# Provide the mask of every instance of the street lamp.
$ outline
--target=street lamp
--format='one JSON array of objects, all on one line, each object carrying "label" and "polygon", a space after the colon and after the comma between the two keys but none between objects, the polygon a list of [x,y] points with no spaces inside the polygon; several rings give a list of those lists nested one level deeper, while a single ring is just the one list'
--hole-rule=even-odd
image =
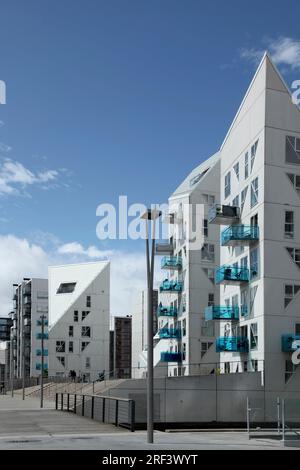
[{"label": "street lamp", "polygon": [[[153,398],[153,291],[154,269],[155,241],[156,220],[161,216],[162,212],[155,209],[147,209],[147,211],[140,217],[146,221],[146,252],[147,274],[147,443],[153,443],[153,407],[154,403]],[[150,231],[152,223],[152,237],[151,256],[149,249],[149,220],[150,222]]]}]

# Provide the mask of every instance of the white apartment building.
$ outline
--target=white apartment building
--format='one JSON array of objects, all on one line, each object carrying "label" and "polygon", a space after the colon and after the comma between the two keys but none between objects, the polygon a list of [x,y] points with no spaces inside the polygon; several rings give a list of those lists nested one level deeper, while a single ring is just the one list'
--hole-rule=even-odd
[{"label": "white apartment building", "polygon": [[216,283],[220,285],[220,304],[207,311],[207,317],[211,316],[220,327],[221,331],[216,350],[221,353],[221,362],[225,362],[222,372],[264,371],[265,388],[267,392],[293,390],[299,382],[299,370],[295,374],[296,366],[292,364],[291,356],[296,347],[293,343],[295,339],[300,339],[300,141],[300,110],[293,102],[289,90],[269,56],[265,54],[230,128],[220,150],[221,162],[221,187],[220,204],[210,211],[210,226],[221,226],[221,256],[220,267],[216,271]]},{"label": "white apartment building", "polygon": [[48,315],[48,283],[47,279],[31,278],[33,279],[25,279],[19,284],[14,286],[14,298],[13,296],[14,309],[10,315],[13,321],[13,325],[11,330],[12,350],[12,366],[15,378],[21,378],[25,371],[25,377],[36,377],[40,375],[41,371],[41,316],[44,316],[45,331],[44,336],[44,367],[45,373],[48,369],[47,323]]},{"label": "white apartment building", "polygon": [[109,373],[109,326],[110,304],[110,264],[106,260],[101,262],[74,264],[49,267],[49,376],[68,376],[71,369],[75,370],[77,377],[87,380],[96,380],[101,372]]}]

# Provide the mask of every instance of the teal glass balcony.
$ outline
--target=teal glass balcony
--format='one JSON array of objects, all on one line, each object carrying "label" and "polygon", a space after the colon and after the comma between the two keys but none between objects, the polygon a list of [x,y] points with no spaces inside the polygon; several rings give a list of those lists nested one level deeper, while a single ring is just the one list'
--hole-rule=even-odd
[{"label": "teal glass balcony", "polygon": [[179,339],[181,336],[181,332],[179,329],[169,328],[163,328],[159,331],[159,335],[160,339]]},{"label": "teal glass balcony", "polygon": [[[286,335],[282,335],[282,352],[293,352],[300,348],[300,335],[284,334]],[[297,341],[299,342],[299,345],[294,343]]]},{"label": "teal glass balcony", "polygon": [[211,306],[206,308],[205,311],[205,319],[206,321],[217,320],[230,320],[234,321],[239,319],[239,307],[235,305],[233,306]]},{"label": "teal glass balcony", "polygon": [[[37,326],[42,326],[42,321],[41,320],[37,320],[36,323]],[[44,326],[48,326],[48,320],[45,319],[44,322]]]},{"label": "teal glass balcony", "polygon": [[161,362],[181,362],[182,358],[182,354],[180,353],[166,352],[162,352],[161,355]]},{"label": "teal glass balcony", "polygon": [[247,317],[249,313],[248,306],[244,304],[245,305],[241,305],[241,317]]},{"label": "teal glass balcony", "polygon": [[[41,340],[42,338],[42,333],[37,333],[36,335],[36,339],[39,340]],[[43,335],[43,339],[47,340],[49,339],[49,337],[48,333],[44,333]]]},{"label": "teal glass balcony", "polygon": [[[42,368],[42,364],[40,363],[36,363],[36,370],[41,370]],[[43,366],[44,371],[47,370],[48,370],[48,364],[46,363],[44,363],[44,368]]]},{"label": "teal glass balcony", "polygon": [[233,246],[248,245],[255,242],[259,240],[259,226],[243,225],[232,225],[223,231],[221,235],[221,246]]},{"label": "teal glass balcony", "polygon": [[166,316],[167,317],[176,317],[178,312],[178,309],[175,307],[170,307],[172,306],[165,307],[161,305],[159,305],[157,309],[157,316],[162,317]]},{"label": "teal glass balcony", "polygon": [[249,270],[248,268],[244,268],[233,266],[225,266],[227,265],[220,267],[216,272],[215,280],[216,284],[231,284],[235,285],[241,283],[245,283],[249,282]]},{"label": "teal glass balcony", "polygon": [[182,269],[182,258],[178,256],[166,256],[162,259],[161,263],[161,267],[162,269],[177,270]]},{"label": "teal glass balcony", "polygon": [[183,282],[179,281],[172,281],[165,279],[160,286],[160,293],[169,292],[181,292],[183,289]]},{"label": "teal glass balcony", "polygon": [[221,337],[217,339],[216,346],[216,352],[220,353],[221,352],[232,352],[247,353],[249,350],[249,342],[247,338],[245,337]]},{"label": "teal glass balcony", "polygon": [[209,209],[208,218],[209,223],[220,225],[228,225],[233,224],[238,222],[240,218],[240,209],[239,207],[217,204],[215,204]]},{"label": "teal glass balcony", "polygon": [[[43,355],[42,354],[42,350],[41,349],[37,349],[36,351],[36,355],[39,356]],[[48,349],[44,349],[43,354],[44,356],[48,356]]]}]

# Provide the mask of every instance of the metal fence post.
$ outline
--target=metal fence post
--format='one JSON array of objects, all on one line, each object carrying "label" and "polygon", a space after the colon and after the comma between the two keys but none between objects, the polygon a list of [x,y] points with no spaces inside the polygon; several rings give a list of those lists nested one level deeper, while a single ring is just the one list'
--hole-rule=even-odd
[{"label": "metal fence post", "polygon": [[58,410],[58,393],[56,393],[55,396],[55,409]]},{"label": "metal fence post", "polygon": [[63,393],[61,393],[61,410],[63,410],[63,406],[64,402],[63,397]]},{"label": "metal fence post", "polygon": [[280,428],[281,424],[280,419],[280,399],[281,398],[277,397],[277,430],[279,435],[280,433]]},{"label": "metal fence post", "polygon": [[70,397],[69,392],[67,395],[67,411],[69,411],[69,407]]},{"label": "metal fence post", "polygon": [[117,399],[115,402],[115,426],[118,426],[118,414],[119,402]]},{"label": "metal fence post", "polygon": [[77,400],[77,396],[78,395],[74,394],[74,413],[76,414]]},{"label": "metal fence post", "polygon": [[282,399],[282,442],[285,443],[285,399]]},{"label": "metal fence post", "polygon": [[134,432],[135,430],[135,403],[132,399],[130,402],[130,426],[131,432]]},{"label": "metal fence post", "polygon": [[102,409],[102,421],[104,424],[105,420],[105,398],[103,398]]},{"label": "metal fence post", "polygon": [[84,416],[85,406],[85,395],[82,395],[82,416]]},{"label": "metal fence post", "polygon": [[94,419],[94,398],[96,397],[92,396],[91,407],[91,419]]},{"label": "metal fence post", "polygon": [[250,410],[251,412],[250,408],[250,404],[249,397],[247,397],[247,427],[248,439],[250,439]]},{"label": "metal fence post", "polygon": [[92,387],[92,392],[94,396],[95,383],[93,380]]}]

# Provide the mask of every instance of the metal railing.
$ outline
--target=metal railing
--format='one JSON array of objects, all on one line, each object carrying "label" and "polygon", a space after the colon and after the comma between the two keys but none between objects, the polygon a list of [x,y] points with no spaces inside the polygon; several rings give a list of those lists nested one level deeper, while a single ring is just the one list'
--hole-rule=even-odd
[{"label": "metal railing", "polygon": [[107,396],[91,395],[82,395],[70,393],[56,393],[55,408],[62,411],[72,412],[80,416],[89,418],[96,421],[130,429],[131,433],[135,431],[135,404],[134,400]]}]

